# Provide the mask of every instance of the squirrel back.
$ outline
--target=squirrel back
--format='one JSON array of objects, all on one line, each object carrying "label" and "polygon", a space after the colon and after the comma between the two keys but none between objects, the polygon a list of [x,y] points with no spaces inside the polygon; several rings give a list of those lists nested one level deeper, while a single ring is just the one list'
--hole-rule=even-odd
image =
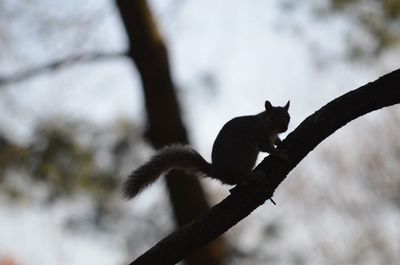
[{"label": "squirrel back", "polygon": [[177,169],[186,170],[191,173],[195,172],[201,174],[210,175],[212,171],[211,166],[199,153],[188,145],[174,144],[163,148],[159,151],[146,163],[133,172],[124,183],[123,190],[124,196],[128,199],[135,197],[138,194],[144,189],[158,179],[162,173],[166,173],[173,169]]}]

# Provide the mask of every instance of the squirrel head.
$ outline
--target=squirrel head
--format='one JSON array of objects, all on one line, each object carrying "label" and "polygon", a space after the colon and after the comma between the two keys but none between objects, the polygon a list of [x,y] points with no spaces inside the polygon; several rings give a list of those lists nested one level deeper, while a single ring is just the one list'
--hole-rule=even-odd
[{"label": "squirrel head", "polygon": [[267,99],[265,102],[265,110],[267,122],[270,128],[272,127],[275,128],[278,133],[280,133],[284,132],[288,129],[288,125],[290,120],[290,116],[288,112],[289,107],[290,105],[290,101],[287,102],[285,106],[281,107],[282,106],[278,106],[274,107]]}]

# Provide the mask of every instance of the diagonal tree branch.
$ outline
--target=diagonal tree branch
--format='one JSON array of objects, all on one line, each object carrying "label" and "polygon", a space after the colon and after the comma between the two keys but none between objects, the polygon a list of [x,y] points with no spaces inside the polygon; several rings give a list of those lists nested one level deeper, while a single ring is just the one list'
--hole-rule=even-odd
[{"label": "diagonal tree branch", "polygon": [[81,63],[86,63],[102,61],[114,59],[119,57],[123,57],[127,56],[128,52],[108,52],[110,53],[102,52],[91,52],[91,53],[69,56],[66,58],[59,59],[44,65],[39,66],[19,72],[9,76],[0,76],[0,87],[4,86],[8,84],[20,82],[44,73],[58,70],[62,68]]},{"label": "diagonal tree branch", "polygon": [[247,216],[272,196],[275,190],[293,168],[311,151],[320,143],[335,131],[354,119],[373,111],[392,105],[400,103],[400,69],[399,69],[342,96],[332,101],[304,120],[282,143],[279,148],[286,150],[289,157],[287,161],[268,156],[252,171],[265,176],[263,180],[256,178],[243,185],[236,186],[228,197],[208,211],[199,218],[163,239],[152,248],[132,262],[131,265],[147,264],[175,264],[198,248],[213,240]]}]

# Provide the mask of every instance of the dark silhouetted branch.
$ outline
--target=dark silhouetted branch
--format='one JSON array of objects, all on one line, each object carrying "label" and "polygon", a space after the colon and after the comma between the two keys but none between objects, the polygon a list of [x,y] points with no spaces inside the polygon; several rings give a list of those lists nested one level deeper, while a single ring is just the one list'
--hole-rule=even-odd
[{"label": "dark silhouetted branch", "polygon": [[9,76],[0,76],[0,87],[8,84],[20,82],[36,76],[47,72],[54,71],[73,65],[78,64],[95,62],[109,60],[121,57],[127,56],[127,52],[116,52],[112,53],[100,52],[94,52],[85,54],[69,56],[69,57],[57,60],[44,65],[35,67],[13,74]]},{"label": "dark silhouetted branch", "polygon": [[141,256],[131,263],[131,265],[156,265],[160,264],[167,265],[176,263],[198,248],[215,239],[248,215],[272,196],[275,190],[293,168],[311,151],[320,143],[330,135],[349,122],[368,113],[400,102],[400,70],[397,70],[346,94],[332,101],[307,118],[291,133],[287,137],[278,148],[287,151],[289,159],[284,161],[268,155],[255,169],[252,173],[257,176],[262,175],[266,178],[256,178],[243,185],[236,186],[228,197],[208,211],[199,218],[175,232],[165,238]]}]

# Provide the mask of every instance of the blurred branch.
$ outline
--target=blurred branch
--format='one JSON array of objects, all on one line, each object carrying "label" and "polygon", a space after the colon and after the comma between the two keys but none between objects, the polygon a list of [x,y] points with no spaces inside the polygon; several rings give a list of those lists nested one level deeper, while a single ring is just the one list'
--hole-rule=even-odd
[{"label": "blurred branch", "polygon": [[285,150],[290,159],[283,160],[270,156],[266,157],[254,170],[253,174],[257,176],[264,175],[265,178],[256,177],[250,180],[246,184],[236,186],[228,197],[208,211],[199,218],[163,239],[156,245],[134,261],[130,265],[149,264],[164,264],[175,264],[195,250],[216,238],[243,219],[272,196],[275,190],[293,168],[312,150],[327,137],[349,122],[370,112],[392,105],[400,103],[400,69],[399,69],[340,97],[335,99],[307,118],[291,133],[287,137],[278,148]]},{"label": "blurred branch", "polygon": [[[189,142],[185,126],[182,120],[178,97],[175,91],[175,86],[171,72],[168,51],[155,20],[146,0],[129,1],[125,0],[117,0],[116,3],[129,40],[129,54],[136,66],[141,78],[146,109],[147,119],[147,126],[146,137],[155,148],[160,148],[168,144],[180,142],[185,143]],[[174,213],[175,220],[178,226],[183,226],[199,216],[210,208],[203,189],[198,178],[180,171],[171,171],[166,177],[169,197]],[[184,260],[186,265],[223,265],[225,241],[219,240],[200,249]]]},{"label": "blurred branch", "polygon": [[35,76],[49,72],[54,71],[77,64],[96,62],[110,60],[120,57],[124,57],[127,56],[127,52],[114,52],[110,53],[102,52],[93,52],[91,53],[69,56],[67,58],[59,59],[44,65],[35,67],[13,74],[9,76],[0,76],[0,87],[13,83],[24,81]]}]

